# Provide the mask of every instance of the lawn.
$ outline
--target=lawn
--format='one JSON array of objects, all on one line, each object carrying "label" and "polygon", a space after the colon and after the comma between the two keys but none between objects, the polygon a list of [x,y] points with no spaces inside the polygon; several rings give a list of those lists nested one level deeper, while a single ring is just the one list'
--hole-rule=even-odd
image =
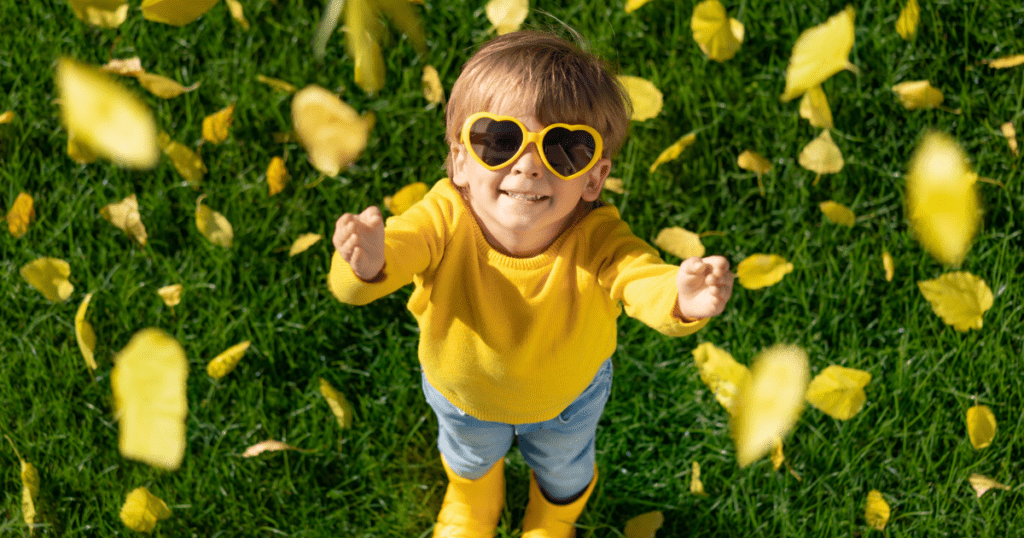
[{"label": "lawn", "polygon": [[[6,214],[20,191],[34,196],[37,217],[23,237],[0,233],[0,430],[41,473],[37,536],[132,536],[117,516],[129,491],[144,485],[174,513],[155,527],[154,536],[428,537],[447,484],[435,444],[436,422],[421,393],[415,322],[405,309],[408,288],[363,308],[339,304],[326,288],[334,220],[342,213],[359,211],[415,181],[433,183],[444,176],[444,112],[422,96],[421,69],[434,65],[447,91],[473,50],[490,36],[483,0],[417,4],[429,48],[421,56],[397,30],[387,34],[385,87],[373,96],[359,90],[340,32],[328,41],[325,61],[314,60],[311,43],[325,3],[318,0],[242,0],[251,29],[235,24],[223,2],[181,29],[144,20],[137,1],[119,29],[92,28],[77,20],[66,1],[0,2],[0,113],[12,109],[17,118],[0,127],[0,213]],[[673,225],[704,234],[708,254],[722,254],[735,265],[755,252],[781,255],[795,267],[779,284],[754,291],[737,286],[726,312],[693,337],[672,340],[624,316],[620,322],[613,391],[596,438],[600,481],[580,521],[579,536],[619,537],[628,518],[658,509],[666,518],[657,536],[860,536],[874,533],[863,517],[868,491],[879,490],[892,509],[887,536],[1010,536],[1024,527],[1024,237],[1024,179],[1000,126],[1008,121],[1024,134],[1024,66],[995,70],[982,61],[1024,52],[1024,7],[1013,1],[972,2],[923,0],[917,38],[906,42],[894,29],[903,0],[854,1],[856,31],[850,59],[860,73],[841,72],[824,82],[845,167],[820,179],[797,164],[801,149],[821,132],[799,117],[799,100],[780,103],[790,51],[799,34],[845,8],[841,1],[725,2],[726,11],[745,25],[746,40],[733,60],[709,61],[691,37],[692,1],[656,0],[627,15],[622,2],[544,1],[533,2],[526,26],[562,32],[572,26],[622,74],[647,78],[665,94],[659,116],[636,123],[612,170],[625,192],[602,194],[643,239]],[[698,376],[691,352],[701,342],[715,343],[744,364],[775,343],[797,344],[808,352],[812,376],[833,363],[870,372],[865,409],[843,422],[809,406],[784,442],[788,467],[775,471],[769,458],[739,469],[729,432],[729,416]],[[54,80],[56,60],[64,55],[97,66],[113,58],[140,57],[145,69],[200,88],[167,101],[151,95],[129,78],[118,79],[152,108],[160,130],[201,153],[208,172],[196,190],[164,159],[151,171],[131,171],[102,160],[84,166],[68,158]],[[179,470],[166,472],[120,457],[110,378],[113,357],[145,327],[159,327],[181,343],[190,363],[186,455]],[[916,241],[905,220],[905,174],[913,149],[930,129],[948,133],[963,147],[978,175],[1000,183],[978,183],[984,210],[982,228],[961,268],[941,266]],[[364,153],[336,178],[322,178],[299,144],[274,137],[291,130],[290,95],[257,81],[257,75],[322,86],[377,120]],[[936,316],[917,284],[952,270],[969,271],[987,282],[995,297],[980,329],[960,333]],[[0,447],[0,535],[26,535],[18,458],[5,440]],[[69,261],[74,292],[65,302],[50,302],[18,276],[20,266],[45,255]],[[528,493],[528,468],[515,448],[508,454],[508,495],[499,536],[517,537]],[[149,240],[143,248],[100,217],[100,208],[136,193]],[[194,216],[198,196],[234,226],[234,246],[214,246],[197,231]],[[891,86],[926,79],[946,95],[941,109],[903,109]],[[993,444],[978,451],[969,442],[964,413],[976,403],[990,406],[999,423]],[[98,337],[95,373],[85,365],[73,332],[76,309],[91,291],[90,320]],[[226,143],[200,145],[202,119],[233,103],[235,119]],[[345,394],[355,407],[355,425],[341,430],[319,390],[321,377]],[[206,362],[245,339],[253,343],[235,371],[218,381],[206,375]],[[761,195],[756,176],[737,167],[736,156],[749,148],[772,160]],[[269,196],[265,170],[274,156],[283,157],[292,180],[284,192]],[[849,206],[858,216],[852,228],[831,223],[818,208],[827,199]],[[692,130],[697,141],[676,160],[648,169],[662,150]],[[246,447],[273,438],[307,450],[242,457]],[[967,479],[976,472],[1011,486],[977,498]],[[287,250],[301,233],[322,233],[326,239],[293,258]],[[155,291],[171,283],[184,286],[180,305],[167,307]],[[707,496],[690,494],[691,465],[698,461]],[[894,256],[895,278],[884,279],[882,251]]]}]

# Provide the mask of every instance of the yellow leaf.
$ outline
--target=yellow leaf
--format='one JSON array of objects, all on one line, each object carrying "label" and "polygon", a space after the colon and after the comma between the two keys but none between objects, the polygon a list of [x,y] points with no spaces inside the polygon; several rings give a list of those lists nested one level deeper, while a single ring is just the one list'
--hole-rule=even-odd
[{"label": "yellow leaf", "polygon": [[111,378],[116,413],[119,423],[119,450],[123,457],[143,462],[164,470],[175,470],[181,465],[185,449],[185,420],[187,412],[186,382],[188,375],[188,361],[180,344],[160,329],[148,328],[137,332],[115,358]]},{"label": "yellow leaf", "polygon": [[988,64],[990,67],[999,69],[1015,67],[1024,64],[1024,54],[1019,54],[1017,55],[1013,55],[991,60],[983,60],[983,62]]},{"label": "yellow leaf", "polygon": [[701,380],[712,392],[717,400],[730,414],[734,413],[736,400],[739,390],[744,384],[749,382],[750,373],[746,366],[739,363],[726,351],[706,341],[698,346],[692,352]]},{"label": "yellow leaf", "polygon": [[385,197],[384,204],[393,215],[400,215],[424,198],[429,189],[425,183],[417,182],[405,186],[401,189],[392,197]]},{"label": "yellow leaf", "polygon": [[626,522],[624,530],[625,538],[655,538],[655,532],[664,524],[664,515],[659,511],[653,511],[632,518]]},{"label": "yellow leaf", "polygon": [[71,6],[77,18],[88,24],[105,28],[117,28],[126,20],[129,8],[127,0],[70,0]]},{"label": "yellow leaf", "polygon": [[270,439],[258,443],[247,448],[242,455],[244,457],[254,457],[262,453],[270,451],[298,450],[298,448],[279,441]]},{"label": "yellow leaf", "polygon": [[975,489],[978,498],[991,489],[1011,490],[1009,486],[997,482],[993,479],[983,475],[975,473],[972,473],[969,478],[970,485]]},{"label": "yellow leaf", "polygon": [[518,31],[525,20],[529,12],[529,0],[489,0],[485,7],[485,11],[489,21],[497,29],[497,33],[501,35],[512,32]]},{"label": "yellow leaf", "polygon": [[771,458],[774,471],[778,471],[781,467],[785,460],[783,449],[783,442],[781,437],[777,437],[772,443]]},{"label": "yellow leaf", "polygon": [[882,257],[883,266],[885,273],[885,277],[887,281],[892,281],[894,274],[895,268],[894,261],[890,253],[886,252],[883,252]]},{"label": "yellow leaf", "polygon": [[[693,460],[691,470],[690,493],[693,494],[706,496],[705,488],[700,478],[701,469],[699,463]],[[653,537],[653,530],[651,535]]]},{"label": "yellow leaf", "polygon": [[444,90],[437,71],[433,66],[428,65],[423,67],[422,76],[422,80],[424,97],[431,103],[436,104],[441,104],[444,100]]},{"label": "yellow leaf", "polygon": [[26,233],[31,222],[37,217],[34,208],[34,200],[31,195],[21,191],[16,198],[5,218],[7,222],[10,234],[16,238],[20,238]]},{"label": "yellow leaf", "polygon": [[144,0],[141,7],[144,19],[175,26],[183,26],[197,19],[208,11],[216,4],[218,0]]},{"label": "yellow leaf", "polygon": [[346,48],[354,64],[354,81],[365,93],[374,94],[383,87],[385,75],[385,64],[378,40],[382,28],[377,5],[369,0],[349,0],[344,2],[345,16],[345,29]]},{"label": "yellow leaf", "polygon": [[68,131],[74,133],[77,140],[98,154],[122,166],[133,168],[152,168],[157,163],[159,156],[156,125],[152,113],[138,98],[97,70],[66,58],[58,60],[57,77],[63,122]]},{"label": "yellow leaf", "polygon": [[871,380],[871,374],[865,371],[834,365],[830,365],[819,373],[810,383],[807,389],[806,398],[811,405],[837,420],[847,420],[860,412],[866,400],[864,388]]},{"label": "yellow leaf", "polygon": [[158,295],[159,295],[167,307],[173,307],[179,304],[183,287],[181,284],[175,284],[162,287],[157,290]]},{"label": "yellow leaf", "polygon": [[269,191],[269,195],[273,196],[281,192],[285,187],[290,179],[290,175],[285,167],[284,160],[280,157],[275,156],[271,160],[266,173]]},{"label": "yellow leaf", "polygon": [[736,413],[731,417],[730,429],[736,446],[736,455],[739,467],[745,467],[770,452],[775,439],[783,437],[792,429],[802,412],[809,374],[807,353],[799,347],[790,345],[775,345],[759,354],[754,360],[749,380],[741,386],[735,406]]},{"label": "yellow leaf", "polygon": [[165,99],[170,99],[175,98],[186,92],[193,91],[199,87],[200,83],[198,82],[190,86],[186,87],[173,80],[163,76],[144,72],[136,75],[137,79],[142,86],[155,96]]},{"label": "yellow leaf", "polygon": [[625,7],[625,12],[630,13],[652,1],[653,0],[627,0]]},{"label": "yellow leaf", "polygon": [[234,104],[233,104],[213,114],[206,116],[202,123],[202,130],[203,138],[208,142],[218,144],[227,139],[233,119]]},{"label": "yellow leaf", "polygon": [[36,498],[38,497],[40,486],[40,479],[38,471],[34,465],[24,460],[17,449],[10,437],[5,434],[6,438],[15,452],[21,467],[22,493],[22,517],[29,529],[30,537],[34,531],[35,519],[37,515],[36,504]]},{"label": "yellow leaf", "polygon": [[695,142],[696,137],[695,133],[691,132],[684,136],[661,152],[649,169],[650,174],[654,172],[660,164],[673,160],[679,157],[684,150]]},{"label": "yellow leaf", "polygon": [[773,285],[781,281],[784,276],[793,271],[793,265],[780,256],[764,254],[753,254],[739,263],[736,270],[736,276],[743,287],[747,289],[758,289]]},{"label": "yellow leaf", "polygon": [[818,178],[812,184],[816,184],[822,174],[836,173],[842,170],[844,162],[841,152],[830,136],[829,131],[825,130],[817,138],[806,145],[799,156],[799,163],[802,167],[818,174]]},{"label": "yellow leaf", "polygon": [[74,286],[69,282],[70,272],[70,265],[65,261],[57,258],[43,257],[28,263],[20,268],[20,274],[28,283],[39,291],[49,300],[53,302],[61,302],[67,299],[74,290]]},{"label": "yellow leaf", "polygon": [[293,93],[297,91],[296,87],[286,81],[261,75],[257,75],[257,81],[267,85],[275,90],[289,93]]},{"label": "yellow leaf", "polygon": [[116,227],[125,232],[134,239],[141,245],[145,246],[148,236],[144,225],[142,224],[137,201],[135,194],[131,194],[120,202],[108,204],[102,208],[100,212],[102,217]]},{"label": "yellow leaf", "polygon": [[603,188],[605,190],[621,194],[625,193],[623,180],[620,178],[616,178],[608,177],[605,181]]},{"label": "yellow leaf", "polygon": [[890,517],[890,507],[878,490],[871,490],[868,495],[865,512],[865,520],[868,525],[876,530],[883,531]]},{"label": "yellow leaf", "polygon": [[679,227],[670,227],[660,231],[654,242],[656,246],[670,253],[683,260],[693,257],[702,257],[705,252],[705,248],[702,244],[698,235],[694,233]]},{"label": "yellow leaf", "polygon": [[744,35],[744,26],[734,19],[728,18],[724,6],[717,0],[706,0],[695,6],[691,20],[691,28],[694,39],[708,58],[719,62],[723,62],[734,57],[741,45]]},{"label": "yellow leaf", "polygon": [[320,392],[327,402],[337,419],[339,426],[343,429],[351,427],[354,419],[354,408],[342,394],[335,389],[324,379],[320,377]]},{"label": "yellow leaf", "polygon": [[137,75],[146,72],[143,68],[139,57],[133,57],[122,59],[113,59],[99,69],[102,71],[117,74],[123,76],[136,77]]},{"label": "yellow leaf", "polygon": [[307,250],[322,239],[322,235],[313,233],[306,233],[299,236],[292,245],[289,251],[289,256],[292,257]]},{"label": "yellow leaf", "polygon": [[931,304],[933,310],[947,324],[962,332],[966,332],[970,329],[982,329],[982,315],[993,305],[994,299],[992,292],[984,281],[972,274],[965,272],[952,272],[943,275],[936,279],[917,282],[921,292]]},{"label": "yellow leaf", "polygon": [[801,99],[799,113],[801,117],[808,120],[812,126],[827,129],[833,129],[833,117],[824,92],[820,85],[815,85],[807,90]]},{"label": "yellow leaf", "polygon": [[250,346],[251,341],[244,341],[229,348],[218,355],[207,364],[207,372],[209,376],[215,379],[221,379],[235,369],[244,354]]},{"label": "yellow leaf", "polygon": [[93,293],[88,293],[84,298],[77,310],[74,320],[75,332],[76,339],[80,350],[86,363],[91,370],[96,370],[98,366],[94,358],[94,354],[96,343],[96,336],[92,325],[85,319],[87,310],[91,300]]},{"label": "yellow leaf", "polygon": [[892,87],[893,91],[897,93],[901,103],[907,110],[927,109],[934,108],[940,105],[943,101],[944,97],[941,91],[931,86],[929,81],[925,80],[903,82]]},{"label": "yellow leaf", "polygon": [[409,0],[376,0],[376,6],[380,12],[384,13],[391,22],[402,32],[407,36],[419,53],[423,54],[427,52],[425,34],[416,11],[412,8]]},{"label": "yellow leaf", "polygon": [[640,77],[621,75],[616,78],[627,93],[632,107],[631,121],[645,121],[658,115],[663,107],[663,93],[649,81]]},{"label": "yellow leaf", "polygon": [[818,204],[821,210],[829,221],[843,226],[852,227],[855,223],[855,214],[847,207],[831,200]]},{"label": "yellow leaf", "polygon": [[1012,123],[1013,122],[1006,122],[1000,127],[1003,134],[1007,139],[1011,151],[1015,156],[1019,155],[1018,142],[1017,143],[1016,132]]},{"label": "yellow leaf", "polygon": [[994,414],[988,406],[984,405],[977,405],[968,409],[966,415],[966,420],[970,441],[973,447],[979,450],[990,446],[994,438],[997,427],[997,423]]},{"label": "yellow leaf", "polygon": [[309,154],[309,159],[315,168],[326,175],[333,177],[352,163],[366,146],[370,129],[374,122],[372,116],[359,116],[355,110],[326,89],[315,85],[310,85],[296,93],[292,101],[292,118],[294,130]]},{"label": "yellow leaf", "polygon": [[155,528],[157,521],[170,517],[171,512],[163,500],[155,496],[144,487],[140,487],[135,489],[128,494],[125,502],[120,511],[120,517],[122,521],[129,529],[139,532],[147,533],[152,532]]},{"label": "yellow leaf", "polygon": [[164,154],[168,156],[175,168],[179,173],[189,184],[194,189],[198,189],[207,169],[199,154],[186,146],[176,141],[172,141],[166,133],[160,133],[159,137],[159,143]]},{"label": "yellow leaf", "polygon": [[905,40],[909,40],[915,36],[920,16],[920,8],[917,0],[908,0],[907,4],[900,12],[896,25],[896,30],[901,37]]},{"label": "yellow leaf", "polygon": [[245,30],[250,30],[250,25],[244,14],[244,8],[239,0],[224,0],[229,10],[231,17]]},{"label": "yellow leaf", "polygon": [[213,210],[201,202],[205,197],[205,193],[197,199],[196,219],[197,230],[213,244],[226,248],[231,248],[233,241],[233,228],[230,222],[220,213]]},{"label": "yellow leaf", "polygon": [[80,164],[91,164],[97,160],[98,156],[92,148],[80,140],[73,131],[68,130],[68,136],[67,155],[73,160]]},{"label": "yellow leaf", "polygon": [[16,115],[13,110],[8,110],[1,114],[0,115],[0,124],[6,124],[11,123],[15,119]]},{"label": "yellow leaf", "polygon": [[819,85],[833,75],[845,69],[857,70],[847,59],[854,43],[854,24],[855,12],[852,6],[847,6],[845,10],[829,18],[824,24],[816,26],[802,32],[794,45],[786,74],[786,84],[784,92],[780,98],[784,103],[798,97],[811,88]]},{"label": "yellow leaf", "polygon": [[754,172],[759,175],[764,174],[772,170],[772,165],[770,161],[759,154],[751,150],[746,150],[741,153],[737,159],[737,163],[739,167],[745,170]]}]

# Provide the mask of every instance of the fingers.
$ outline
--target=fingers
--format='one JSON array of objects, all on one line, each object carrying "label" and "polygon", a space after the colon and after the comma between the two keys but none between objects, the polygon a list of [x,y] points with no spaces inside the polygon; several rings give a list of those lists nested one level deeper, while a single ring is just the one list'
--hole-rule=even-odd
[{"label": "fingers", "polygon": [[371,229],[383,226],[384,223],[381,211],[377,206],[370,206],[360,213],[358,217],[362,224]]},{"label": "fingers", "polygon": [[711,268],[701,257],[692,257],[683,261],[680,267],[682,271],[695,276],[703,276],[708,273]]}]

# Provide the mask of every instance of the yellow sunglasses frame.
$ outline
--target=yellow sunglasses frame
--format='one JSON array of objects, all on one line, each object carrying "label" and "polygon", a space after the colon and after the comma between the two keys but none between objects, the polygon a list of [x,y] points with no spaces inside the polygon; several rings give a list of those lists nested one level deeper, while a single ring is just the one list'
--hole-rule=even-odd
[{"label": "yellow sunglasses frame", "polygon": [[[603,147],[603,139],[597,130],[587,125],[581,124],[573,125],[562,123],[551,124],[538,132],[529,131],[524,124],[514,117],[494,115],[488,112],[477,112],[467,118],[462,129],[460,140],[472,158],[486,169],[493,171],[507,166],[521,156],[525,151],[529,144],[533,143],[538,149],[538,153],[546,168],[559,178],[568,181],[576,178],[590,171],[601,158]],[[595,139],[595,148],[594,155],[590,162],[579,171],[569,176],[565,176],[556,171],[549,162],[540,143],[548,132],[556,128],[564,128],[570,131],[585,131]],[[469,140],[471,127],[477,120],[485,118],[497,121],[511,121],[519,127],[523,134],[523,142],[515,154],[506,161],[496,166],[489,165],[473,150]]]}]

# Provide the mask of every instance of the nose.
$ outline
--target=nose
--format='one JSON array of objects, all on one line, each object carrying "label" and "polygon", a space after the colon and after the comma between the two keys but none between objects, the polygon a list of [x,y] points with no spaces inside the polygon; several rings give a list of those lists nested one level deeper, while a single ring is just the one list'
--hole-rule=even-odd
[{"label": "nose", "polygon": [[539,154],[536,144],[530,143],[522,154],[515,162],[512,169],[512,174],[522,174],[532,179],[539,179],[544,174],[544,166]]}]

